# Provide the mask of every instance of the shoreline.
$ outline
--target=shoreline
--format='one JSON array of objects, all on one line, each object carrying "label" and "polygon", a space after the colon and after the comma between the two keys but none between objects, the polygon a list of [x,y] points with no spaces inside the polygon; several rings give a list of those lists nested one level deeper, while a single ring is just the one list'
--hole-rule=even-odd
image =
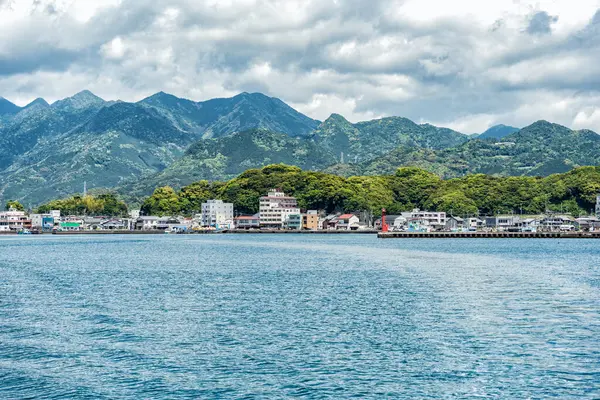
[{"label": "shoreline", "polygon": [[[600,232],[389,232],[385,233],[373,230],[350,231],[342,230],[338,231],[332,230],[308,231],[284,230],[263,231],[257,230],[228,230],[226,231],[197,231],[185,233],[172,233],[168,235],[229,235],[233,234],[250,235],[262,235],[267,234],[286,235],[345,235],[349,234],[370,235],[376,235],[380,239],[454,239],[458,238],[473,239],[497,239],[508,238],[531,239],[600,239]],[[29,235],[20,235],[15,232],[0,232],[0,236],[25,236],[54,235],[63,236],[68,235],[72,236],[83,235],[166,235],[164,231],[158,230],[137,231],[123,230],[100,230],[96,231],[69,231],[52,233],[47,232]]]},{"label": "shoreline", "polygon": [[[375,235],[378,231],[373,230],[351,231],[341,231],[329,230],[313,231],[283,230],[264,231],[256,230],[227,230],[225,231],[195,231],[183,233],[170,233],[167,235],[210,235],[233,234],[337,234],[368,234]],[[144,231],[140,230],[133,231],[127,230],[98,230],[96,231],[69,231],[50,233],[52,232],[46,232],[29,235],[20,235],[15,232],[0,232],[0,236],[18,236],[63,235],[112,235],[116,234],[135,235],[166,235],[165,231],[159,230],[148,230]]]}]

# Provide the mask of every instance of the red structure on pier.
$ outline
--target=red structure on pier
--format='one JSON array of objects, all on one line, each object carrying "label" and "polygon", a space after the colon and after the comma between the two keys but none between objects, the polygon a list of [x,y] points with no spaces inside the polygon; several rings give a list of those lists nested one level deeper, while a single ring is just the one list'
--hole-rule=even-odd
[{"label": "red structure on pier", "polygon": [[389,229],[388,225],[386,221],[386,209],[382,209],[381,225],[382,231],[384,233],[389,231]]}]

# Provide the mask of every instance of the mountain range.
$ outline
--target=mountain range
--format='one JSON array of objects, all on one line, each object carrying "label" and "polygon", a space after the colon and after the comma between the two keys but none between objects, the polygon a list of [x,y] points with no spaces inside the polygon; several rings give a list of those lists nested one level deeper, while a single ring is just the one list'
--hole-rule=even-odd
[{"label": "mountain range", "polygon": [[158,186],[169,185],[177,187],[199,180],[227,180],[248,169],[275,163],[284,163],[312,170],[323,170],[341,175],[380,174],[390,172],[403,165],[420,166],[448,178],[478,172],[500,175],[546,175],[582,165],[597,164],[600,157],[600,136],[588,130],[575,131],[542,120],[522,129],[499,125],[479,135],[465,135],[447,128],[417,123],[403,117],[391,117],[356,123],[352,123],[336,113],[322,122],[307,117],[280,100],[257,93],[242,93],[233,97],[196,102],[160,92],[135,103],[104,100],[87,90],[51,104],[40,98],[22,108],[0,97],[0,181],[0,201],[15,199],[31,205],[82,191],[85,181],[88,188],[115,187],[130,200],[138,200]]}]

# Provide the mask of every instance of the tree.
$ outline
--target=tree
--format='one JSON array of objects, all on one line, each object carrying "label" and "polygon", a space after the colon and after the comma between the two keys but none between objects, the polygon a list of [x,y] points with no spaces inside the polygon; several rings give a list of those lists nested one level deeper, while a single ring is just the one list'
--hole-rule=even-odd
[{"label": "tree", "polygon": [[168,186],[158,188],[154,191],[153,195],[146,199],[141,207],[141,211],[146,215],[157,215],[159,216],[168,215],[172,216],[181,213],[181,207],[180,198],[173,188]]},{"label": "tree", "polygon": [[19,202],[15,200],[10,200],[6,203],[5,210],[14,209],[18,211],[24,211],[24,206]]},{"label": "tree", "polygon": [[122,200],[118,199],[114,193],[104,193],[96,196],[90,195],[85,196],[77,195],[62,199],[53,200],[36,208],[38,213],[47,213],[51,210],[60,210],[62,215],[94,215],[117,216],[123,216],[127,215],[128,207]]},{"label": "tree", "polygon": [[431,210],[451,213],[454,215],[474,215],[478,213],[478,210],[475,201],[465,196],[464,193],[457,191],[453,191],[440,195],[433,195],[426,203],[426,208]]}]

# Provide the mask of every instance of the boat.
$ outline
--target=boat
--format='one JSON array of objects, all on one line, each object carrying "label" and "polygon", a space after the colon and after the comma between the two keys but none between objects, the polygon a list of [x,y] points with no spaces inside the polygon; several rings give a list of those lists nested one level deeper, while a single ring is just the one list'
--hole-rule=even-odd
[{"label": "boat", "polygon": [[17,234],[22,235],[30,235],[33,233],[29,230],[27,229],[23,229],[17,232],[19,233]]}]

